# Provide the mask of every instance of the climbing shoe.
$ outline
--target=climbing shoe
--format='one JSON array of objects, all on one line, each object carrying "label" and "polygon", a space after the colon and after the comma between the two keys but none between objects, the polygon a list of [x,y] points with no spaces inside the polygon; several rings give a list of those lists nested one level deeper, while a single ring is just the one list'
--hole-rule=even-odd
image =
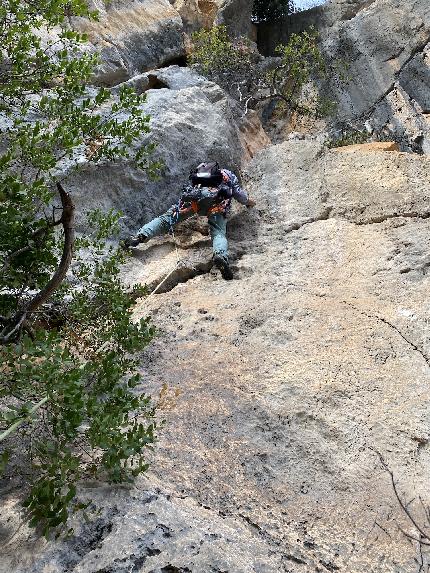
[{"label": "climbing shoe", "polygon": [[215,254],[214,259],[214,263],[216,267],[220,270],[222,277],[226,280],[232,280],[233,278],[233,273],[229,265],[227,260],[223,257]]},{"label": "climbing shoe", "polygon": [[143,235],[139,235],[137,236],[132,236],[128,237],[121,242],[121,246],[124,250],[128,250],[131,247],[135,247],[142,243],[146,242],[149,238]]}]

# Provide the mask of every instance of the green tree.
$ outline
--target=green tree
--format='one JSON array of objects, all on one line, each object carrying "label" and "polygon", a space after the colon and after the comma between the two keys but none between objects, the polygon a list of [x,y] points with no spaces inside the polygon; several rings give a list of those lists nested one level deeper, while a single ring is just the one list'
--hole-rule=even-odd
[{"label": "green tree", "polygon": [[217,26],[211,29],[199,31],[193,35],[193,50],[189,60],[203,75],[216,82],[241,103],[246,114],[248,109],[257,107],[261,102],[273,100],[286,117],[294,113],[318,116],[330,114],[333,110],[333,103],[318,94],[318,90],[309,89],[313,82],[323,79],[336,71],[330,69],[319,48],[317,32],[313,29],[297,34],[292,34],[286,45],[280,45],[275,49],[278,56],[268,68],[263,59],[256,53],[245,39],[231,40],[224,26]]},{"label": "green tree", "polygon": [[145,450],[154,442],[154,406],[139,387],[137,354],[153,337],[153,330],[144,319],[136,325],[131,319],[131,308],[137,289],[127,293],[119,281],[119,267],[124,257],[115,248],[106,246],[106,239],[118,230],[118,214],[94,211],[88,215],[93,232],[82,238],[75,237],[73,199],[58,178],[87,161],[99,163],[127,157],[151,175],[159,165],[150,162],[151,145],[137,145],[149,128],[149,118],[142,110],[143,98],[124,86],[114,98],[109,90],[88,87],[98,59],[81,48],[87,37],[72,30],[69,24],[71,15],[97,19],[97,14],[89,11],[84,0],[3,0],[0,7],[0,440],[0,469],[7,475],[21,475],[27,493],[24,503],[31,525],[40,527],[44,534],[64,528],[71,512],[85,508],[76,499],[76,484],[84,475],[97,475],[114,482],[126,480],[146,469]]},{"label": "green tree", "polygon": [[253,22],[257,23],[264,22],[276,22],[286,17],[296,10],[293,0],[254,0],[253,4],[252,17]]},{"label": "green tree", "polygon": [[224,24],[207,30],[196,31],[192,36],[193,48],[189,57],[189,63],[195,66],[200,73],[218,84],[235,98],[249,92],[257,80],[259,56],[252,49],[248,40],[241,38],[231,40]]}]

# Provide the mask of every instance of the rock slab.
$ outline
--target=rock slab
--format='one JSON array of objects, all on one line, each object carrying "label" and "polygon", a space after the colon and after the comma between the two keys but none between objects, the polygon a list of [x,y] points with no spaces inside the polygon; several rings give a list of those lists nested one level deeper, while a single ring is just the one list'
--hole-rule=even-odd
[{"label": "rock slab", "polygon": [[[258,203],[256,209],[233,211],[228,227],[235,281],[224,282],[210,266],[170,284],[166,291],[136,305],[136,318],[150,315],[160,334],[142,358],[143,389],[157,395],[166,384],[168,396],[159,407],[165,422],[148,477],[130,491],[95,489],[93,494],[106,509],[101,521],[67,542],[46,548],[32,545],[23,530],[7,551],[2,570],[12,573],[124,573],[132,568],[145,573],[188,572],[271,572],[310,573],[332,571],[355,573],[416,573],[418,553],[398,528],[413,534],[413,528],[398,505],[387,473],[382,470],[376,450],[384,456],[407,499],[430,500],[429,398],[430,356],[428,291],[430,286],[430,158],[385,151],[337,153],[307,141],[293,141],[267,148],[255,156],[244,175],[249,190]],[[129,265],[143,282],[159,281],[176,255],[172,237],[137,248]],[[210,242],[197,228],[177,238],[182,264],[190,270],[210,260]],[[428,564],[429,558],[425,551],[418,557]]]},{"label": "rock slab", "polygon": [[171,63],[185,56],[182,18],[168,0],[117,0],[107,2],[93,2],[91,7],[99,11],[99,20],[95,22],[80,18],[74,20],[74,27],[88,35],[90,51],[94,50],[100,55],[101,63],[94,78],[94,84],[112,86],[123,82],[139,73]]}]

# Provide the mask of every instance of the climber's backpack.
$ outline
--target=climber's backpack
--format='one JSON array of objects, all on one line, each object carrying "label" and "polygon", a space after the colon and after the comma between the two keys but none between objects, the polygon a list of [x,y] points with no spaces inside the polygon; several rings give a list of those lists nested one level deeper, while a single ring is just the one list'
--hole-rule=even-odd
[{"label": "climber's backpack", "polygon": [[190,174],[190,184],[184,186],[181,195],[181,205],[193,205],[193,210],[201,212],[206,212],[216,204],[220,204],[227,199],[231,198],[232,194],[231,188],[224,181],[224,176],[217,162],[202,163],[194,170]]},{"label": "climber's backpack", "polygon": [[206,212],[216,204],[221,202],[223,200],[219,196],[219,191],[217,187],[203,187],[201,186],[185,185],[182,191],[180,202],[184,208],[188,205],[192,206],[195,212]]}]

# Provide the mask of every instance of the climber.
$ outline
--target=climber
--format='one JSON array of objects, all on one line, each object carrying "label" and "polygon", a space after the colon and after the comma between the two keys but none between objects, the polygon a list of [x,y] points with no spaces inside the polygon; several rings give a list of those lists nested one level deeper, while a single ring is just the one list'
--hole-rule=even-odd
[{"label": "climber", "polygon": [[220,269],[222,277],[227,280],[231,280],[233,276],[228,260],[226,232],[226,217],[233,197],[240,203],[248,207],[253,207],[255,203],[240,186],[238,179],[234,173],[228,170],[220,168],[218,162],[206,162],[200,164],[190,172],[189,184],[185,185],[178,204],[174,205],[163,214],[146,224],[138,230],[135,236],[128,237],[123,243],[124,248],[134,247],[149,240],[155,236],[171,232],[176,224],[195,214],[207,216],[212,240],[215,266]]}]

